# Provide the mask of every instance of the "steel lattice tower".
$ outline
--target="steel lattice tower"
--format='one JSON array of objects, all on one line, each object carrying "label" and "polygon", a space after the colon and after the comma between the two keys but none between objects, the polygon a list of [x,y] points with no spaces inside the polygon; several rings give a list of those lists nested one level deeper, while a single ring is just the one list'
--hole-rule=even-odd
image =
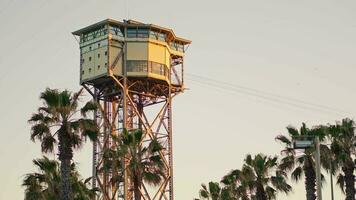
[{"label": "steel lattice tower", "polygon": [[[104,160],[104,152],[116,145],[111,137],[120,135],[124,129],[129,130],[142,129],[145,138],[143,143],[147,143],[155,138],[164,146],[159,154],[165,165],[165,174],[164,179],[157,188],[144,184],[140,187],[142,199],[158,199],[173,200],[173,161],[172,128],[172,98],[184,91],[183,64],[184,52],[190,41],[176,36],[171,29],[164,28],[159,26],[130,20],[121,22],[108,19],[73,32],[74,35],[80,37],[80,83],[93,97],[101,107],[94,115],[97,122],[100,126],[100,134],[97,142],[93,143],[93,187],[101,188],[102,196],[97,199],[111,200],[115,199],[133,200],[133,187],[126,170],[121,172],[113,170],[109,171],[102,171]],[[113,177],[120,177],[122,179],[113,181]]]}]

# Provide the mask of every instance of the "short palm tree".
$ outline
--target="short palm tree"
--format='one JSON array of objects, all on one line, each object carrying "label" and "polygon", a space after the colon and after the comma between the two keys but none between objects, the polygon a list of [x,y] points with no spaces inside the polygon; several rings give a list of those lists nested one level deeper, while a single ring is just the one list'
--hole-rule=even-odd
[{"label": "short palm tree", "polygon": [[356,160],[355,161],[356,149],[355,124],[354,120],[347,119],[343,119],[341,123],[337,123],[336,125],[329,125],[329,134],[331,141],[331,149],[333,156],[334,163],[341,169],[337,177],[337,182],[340,187],[342,191],[346,193],[346,200],[355,200],[355,175],[354,175]]},{"label": "short palm tree", "polygon": [[[34,165],[38,168],[38,172],[26,174],[26,175],[21,186],[25,187],[25,200],[57,200],[60,193],[60,180],[61,178],[59,168],[59,164],[56,160],[51,160],[44,156],[43,158],[33,160]],[[88,189],[87,182],[80,179],[80,176],[73,162],[72,166],[71,164],[70,182],[73,189],[73,200],[88,200],[92,199],[95,195],[96,189]]]},{"label": "short palm tree", "polygon": [[[58,157],[61,163],[60,169],[61,171],[61,185],[60,196],[61,200],[72,200],[70,178],[70,173],[71,161],[73,157],[73,149],[78,148],[83,144],[83,136],[88,136],[90,140],[95,140],[98,130],[98,128],[94,120],[86,118],[86,114],[91,111],[94,111],[97,107],[96,103],[92,102],[86,103],[84,107],[78,110],[78,104],[79,98],[82,92],[82,88],[79,92],[73,94],[67,90],[61,91],[54,89],[47,89],[41,93],[40,98],[43,102],[43,106],[39,107],[37,113],[33,114],[29,121],[32,125],[31,132],[31,139],[34,141],[39,140],[41,143],[41,148],[44,153],[54,152],[56,146],[58,143]],[[81,115],[77,114],[81,110]]]},{"label": "short palm tree", "polygon": [[[218,182],[209,182],[208,186],[207,186],[204,184],[201,185],[202,187],[199,192],[199,195],[202,200],[237,200],[237,198],[234,198],[229,188],[225,187],[221,187]],[[194,200],[198,200],[200,199],[196,199]]]},{"label": "short palm tree", "polygon": [[292,190],[291,186],[287,183],[286,178],[286,174],[282,171],[278,170],[278,159],[276,156],[272,157],[261,154],[258,154],[253,157],[250,155],[246,155],[245,162],[241,170],[241,180],[248,188],[250,195],[251,199],[263,200],[267,200],[276,199],[277,192],[279,191],[283,192],[287,194]]},{"label": "short palm tree", "polygon": [[[139,129],[128,131],[124,130],[118,137],[114,137],[114,141],[116,142],[116,148],[105,152],[104,170],[116,171],[118,176],[122,176],[125,171],[133,187],[133,191],[135,200],[141,200],[142,195],[141,192],[141,187],[144,182],[154,186],[159,185],[166,176],[167,172],[160,154],[163,147],[156,139],[154,139],[144,144],[144,138],[143,131]],[[122,178],[118,177],[113,177],[113,181],[122,181]]]},{"label": "short palm tree", "polygon": [[248,184],[248,183],[244,178],[242,173],[241,170],[237,169],[235,170],[233,170],[223,177],[221,181],[225,186],[225,188],[229,188],[230,193],[233,198],[233,199],[250,200],[250,195],[249,188],[251,188]]},{"label": "short palm tree", "polygon": [[[324,126],[316,126],[311,129],[307,128],[305,123],[303,123],[299,131],[295,128],[290,126],[288,128],[287,126],[288,136],[282,135],[277,135],[276,140],[284,144],[285,148],[282,150],[281,154],[284,156],[281,160],[279,168],[284,171],[291,172],[291,178],[296,181],[301,180],[302,175],[305,174],[305,178],[306,200],[316,200],[316,177],[314,153],[315,152],[314,148],[306,149],[303,153],[299,153],[294,149],[293,144],[293,138],[301,136],[308,137],[319,137],[320,141],[324,141],[326,132]],[[328,170],[329,166],[330,152],[329,148],[325,144],[320,144],[321,158],[321,163],[324,168]],[[323,175],[322,176],[322,180],[324,180]]]}]

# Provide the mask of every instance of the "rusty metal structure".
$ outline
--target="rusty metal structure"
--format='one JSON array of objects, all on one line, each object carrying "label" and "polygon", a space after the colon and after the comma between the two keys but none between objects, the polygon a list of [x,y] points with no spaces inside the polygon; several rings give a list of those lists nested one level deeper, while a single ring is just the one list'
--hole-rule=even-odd
[{"label": "rusty metal structure", "polygon": [[[153,187],[144,183],[140,186],[141,199],[148,200],[160,199],[173,200],[173,155],[172,132],[172,101],[174,97],[184,91],[184,53],[191,41],[176,36],[172,30],[152,24],[147,24],[131,20],[118,21],[107,19],[73,32],[74,36],[79,37],[80,51],[80,83],[93,97],[100,105],[100,110],[93,115],[100,126],[100,134],[97,142],[93,143],[93,166],[92,170],[93,176],[93,187],[100,188],[102,195],[95,199],[112,200],[120,199],[127,200],[133,200],[133,186],[128,177],[127,170],[119,171],[101,171],[104,161],[103,157],[105,150],[115,147],[115,142],[111,137],[121,134],[124,129],[128,130],[141,129],[145,135],[144,143],[157,139],[164,146],[159,154],[164,163],[165,169],[164,179],[158,186]],[[121,177],[120,180],[113,181],[113,177]]]}]

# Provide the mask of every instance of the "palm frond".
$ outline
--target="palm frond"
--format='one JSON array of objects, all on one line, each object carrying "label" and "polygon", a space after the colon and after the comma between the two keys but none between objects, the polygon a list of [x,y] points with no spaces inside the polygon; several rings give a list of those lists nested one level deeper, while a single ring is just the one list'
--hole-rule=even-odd
[{"label": "palm frond", "polygon": [[45,135],[50,134],[50,130],[48,126],[47,125],[43,123],[38,123],[40,124],[36,124],[31,127],[31,140],[34,141],[37,139],[39,140],[43,140],[42,139]]},{"label": "palm frond", "polygon": [[81,96],[84,89],[83,86],[78,92],[74,93],[70,99],[70,104],[71,104],[70,106],[72,110],[76,110],[77,106],[78,106],[78,102],[80,97]]},{"label": "palm frond", "polygon": [[298,136],[299,134],[298,130],[294,127],[293,126],[289,126],[286,128],[290,136]]},{"label": "palm frond", "polygon": [[58,107],[59,105],[59,91],[55,89],[52,89],[48,88],[43,92],[42,93],[41,92],[40,99],[44,100],[45,104],[49,107]]},{"label": "palm frond", "polygon": [[285,145],[289,146],[293,143],[285,136],[283,135],[279,135],[275,138],[278,142],[279,141],[285,144]]},{"label": "palm frond", "polygon": [[[65,90],[61,92],[60,92],[58,97],[59,103],[59,107],[71,109],[73,107],[70,106],[74,103],[75,103],[77,102],[72,101],[71,92],[67,91],[69,90]],[[71,107],[71,108],[69,108],[67,107]],[[75,109],[76,108],[72,109],[75,110]]]},{"label": "palm frond", "polygon": [[81,109],[81,114],[85,117],[86,117],[88,112],[92,112],[97,110],[99,105],[98,104],[98,103],[94,101],[90,101],[86,103]]},{"label": "palm frond", "polygon": [[302,167],[298,166],[300,167],[295,168],[293,172],[292,171],[291,176],[292,180],[296,181],[297,182],[300,180],[303,174],[303,170]]},{"label": "palm frond", "polygon": [[49,153],[54,151],[54,146],[57,142],[55,138],[49,133],[47,133],[42,137],[41,141],[42,139],[41,147],[41,151],[45,153]]},{"label": "palm frond", "polygon": [[345,193],[345,177],[341,174],[340,173],[337,177],[337,182],[336,182],[338,186],[339,186],[343,193]]}]

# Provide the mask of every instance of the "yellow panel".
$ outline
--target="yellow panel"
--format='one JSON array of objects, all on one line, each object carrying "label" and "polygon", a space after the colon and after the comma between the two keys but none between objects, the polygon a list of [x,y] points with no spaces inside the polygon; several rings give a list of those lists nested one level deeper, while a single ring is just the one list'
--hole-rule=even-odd
[{"label": "yellow panel", "polygon": [[167,47],[156,44],[150,43],[149,46],[149,61],[151,61],[163,64],[167,63],[166,50],[166,48]]},{"label": "yellow panel", "polygon": [[[115,75],[121,76],[122,75],[122,71],[123,55],[124,54],[120,53],[122,50],[122,48],[114,47],[115,46],[110,46],[109,55],[110,53],[110,57],[109,66],[113,67],[113,71]],[[115,60],[118,56],[121,56],[117,59],[119,59],[116,63],[114,67],[113,65]]]},{"label": "yellow panel", "polygon": [[156,79],[164,80],[168,82],[168,78],[162,75],[160,75],[153,73],[148,73],[148,77]]},{"label": "yellow panel", "polygon": [[146,72],[128,72],[127,75],[131,77],[148,77],[148,73]]},{"label": "yellow panel", "polygon": [[171,63],[170,58],[170,53],[167,47],[165,50],[166,58],[166,62],[165,63],[168,68],[170,68],[170,61]]},{"label": "yellow panel", "polygon": [[147,60],[147,55],[148,51],[147,46],[147,42],[127,42],[127,59],[130,60]]}]

